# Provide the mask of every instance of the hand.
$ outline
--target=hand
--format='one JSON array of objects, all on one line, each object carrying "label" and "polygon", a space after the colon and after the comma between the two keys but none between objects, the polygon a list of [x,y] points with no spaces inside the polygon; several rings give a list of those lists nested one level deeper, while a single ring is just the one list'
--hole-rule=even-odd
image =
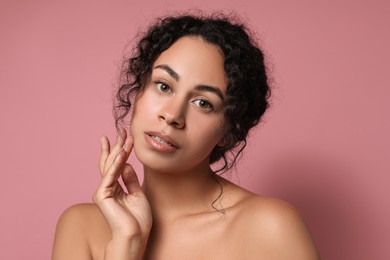
[{"label": "hand", "polygon": [[[132,136],[127,134],[125,130],[121,129],[116,143],[111,150],[109,141],[105,135],[102,139],[100,163],[99,166],[102,177],[101,182],[92,199],[104,216],[112,232],[112,239],[140,239],[141,244],[145,246],[148,238],[152,223],[152,216],[150,206],[141,188],[136,174],[132,166],[126,162],[133,148],[133,140]],[[126,190],[121,185],[118,181],[121,176]]]}]

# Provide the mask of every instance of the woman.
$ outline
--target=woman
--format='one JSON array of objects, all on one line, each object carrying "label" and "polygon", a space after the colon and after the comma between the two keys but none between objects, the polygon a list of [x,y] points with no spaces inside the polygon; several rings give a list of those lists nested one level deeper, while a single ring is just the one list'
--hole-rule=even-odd
[{"label": "woman", "polygon": [[[244,259],[319,259],[308,230],[294,208],[284,202],[256,195],[218,176],[233,166],[237,157],[245,146],[248,131],[257,124],[268,106],[269,90],[262,52],[250,39],[244,26],[222,17],[178,16],[160,20],[146,32],[139,42],[133,57],[129,59],[124,74],[126,81],[118,90],[115,111],[119,134],[115,145],[111,147],[107,138],[103,136],[100,163],[102,180],[93,197],[94,204],[75,205],[64,212],[58,223],[53,252],[53,259]],[[144,181],[141,187],[133,168],[126,161],[133,149],[144,168]],[[221,160],[223,166],[214,172],[209,165]],[[124,123],[130,112],[132,107],[130,124]],[[124,189],[117,181],[123,179]]]}]

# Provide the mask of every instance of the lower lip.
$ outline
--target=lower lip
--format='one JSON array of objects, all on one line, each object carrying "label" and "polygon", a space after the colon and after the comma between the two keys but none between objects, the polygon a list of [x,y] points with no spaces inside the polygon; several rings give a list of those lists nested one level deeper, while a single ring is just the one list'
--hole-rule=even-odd
[{"label": "lower lip", "polygon": [[147,134],[144,134],[144,137],[150,148],[155,151],[165,153],[172,153],[176,151],[178,149],[174,147],[167,144],[162,143],[156,140]]}]

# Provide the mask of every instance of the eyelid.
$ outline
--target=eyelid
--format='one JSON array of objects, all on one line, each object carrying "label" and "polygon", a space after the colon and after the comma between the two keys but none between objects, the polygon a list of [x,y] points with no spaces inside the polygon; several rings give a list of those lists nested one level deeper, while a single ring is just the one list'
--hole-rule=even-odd
[{"label": "eyelid", "polygon": [[[158,80],[154,81],[154,83],[155,87],[159,90],[158,91],[165,93],[171,92],[172,90],[171,86],[167,83],[163,81],[159,80]],[[163,85],[167,87],[169,89],[166,91],[164,91],[157,86],[162,85]]]},{"label": "eyelid", "polygon": [[194,103],[203,101],[206,102],[208,107],[206,108],[202,107],[199,105],[197,105],[199,108],[205,110],[210,111],[214,109],[214,105],[211,102],[204,98],[197,98],[192,101]]}]

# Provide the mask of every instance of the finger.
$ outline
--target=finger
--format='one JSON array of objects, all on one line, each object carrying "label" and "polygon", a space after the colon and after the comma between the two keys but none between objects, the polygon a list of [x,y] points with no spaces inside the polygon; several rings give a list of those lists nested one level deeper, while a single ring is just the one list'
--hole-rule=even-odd
[{"label": "finger", "polygon": [[105,162],[103,170],[104,172],[107,171],[110,166],[111,166],[117,155],[123,148],[127,134],[125,130],[122,128],[121,128],[118,133],[117,141],[116,141],[115,145],[111,148],[111,152],[108,156]]},{"label": "finger", "polygon": [[105,136],[104,135],[101,139],[101,151],[99,165],[99,169],[102,176],[104,176],[104,166],[108,156],[109,156],[110,152],[110,143],[107,137]]},{"label": "finger", "polygon": [[130,164],[126,164],[124,167],[122,174],[122,176],[123,182],[128,192],[128,194],[132,194],[142,192],[138,178],[133,168]]},{"label": "finger", "polygon": [[132,151],[134,139],[133,138],[130,134],[127,134],[127,135],[123,148],[128,155],[130,155],[131,151]]},{"label": "finger", "polygon": [[113,162],[103,177],[100,187],[105,188],[111,187],[111,186],[117,182],[123,170],[125,161],[126,161],[126,154],[124,150],[120,150],[120,151],[115,158]]}]

